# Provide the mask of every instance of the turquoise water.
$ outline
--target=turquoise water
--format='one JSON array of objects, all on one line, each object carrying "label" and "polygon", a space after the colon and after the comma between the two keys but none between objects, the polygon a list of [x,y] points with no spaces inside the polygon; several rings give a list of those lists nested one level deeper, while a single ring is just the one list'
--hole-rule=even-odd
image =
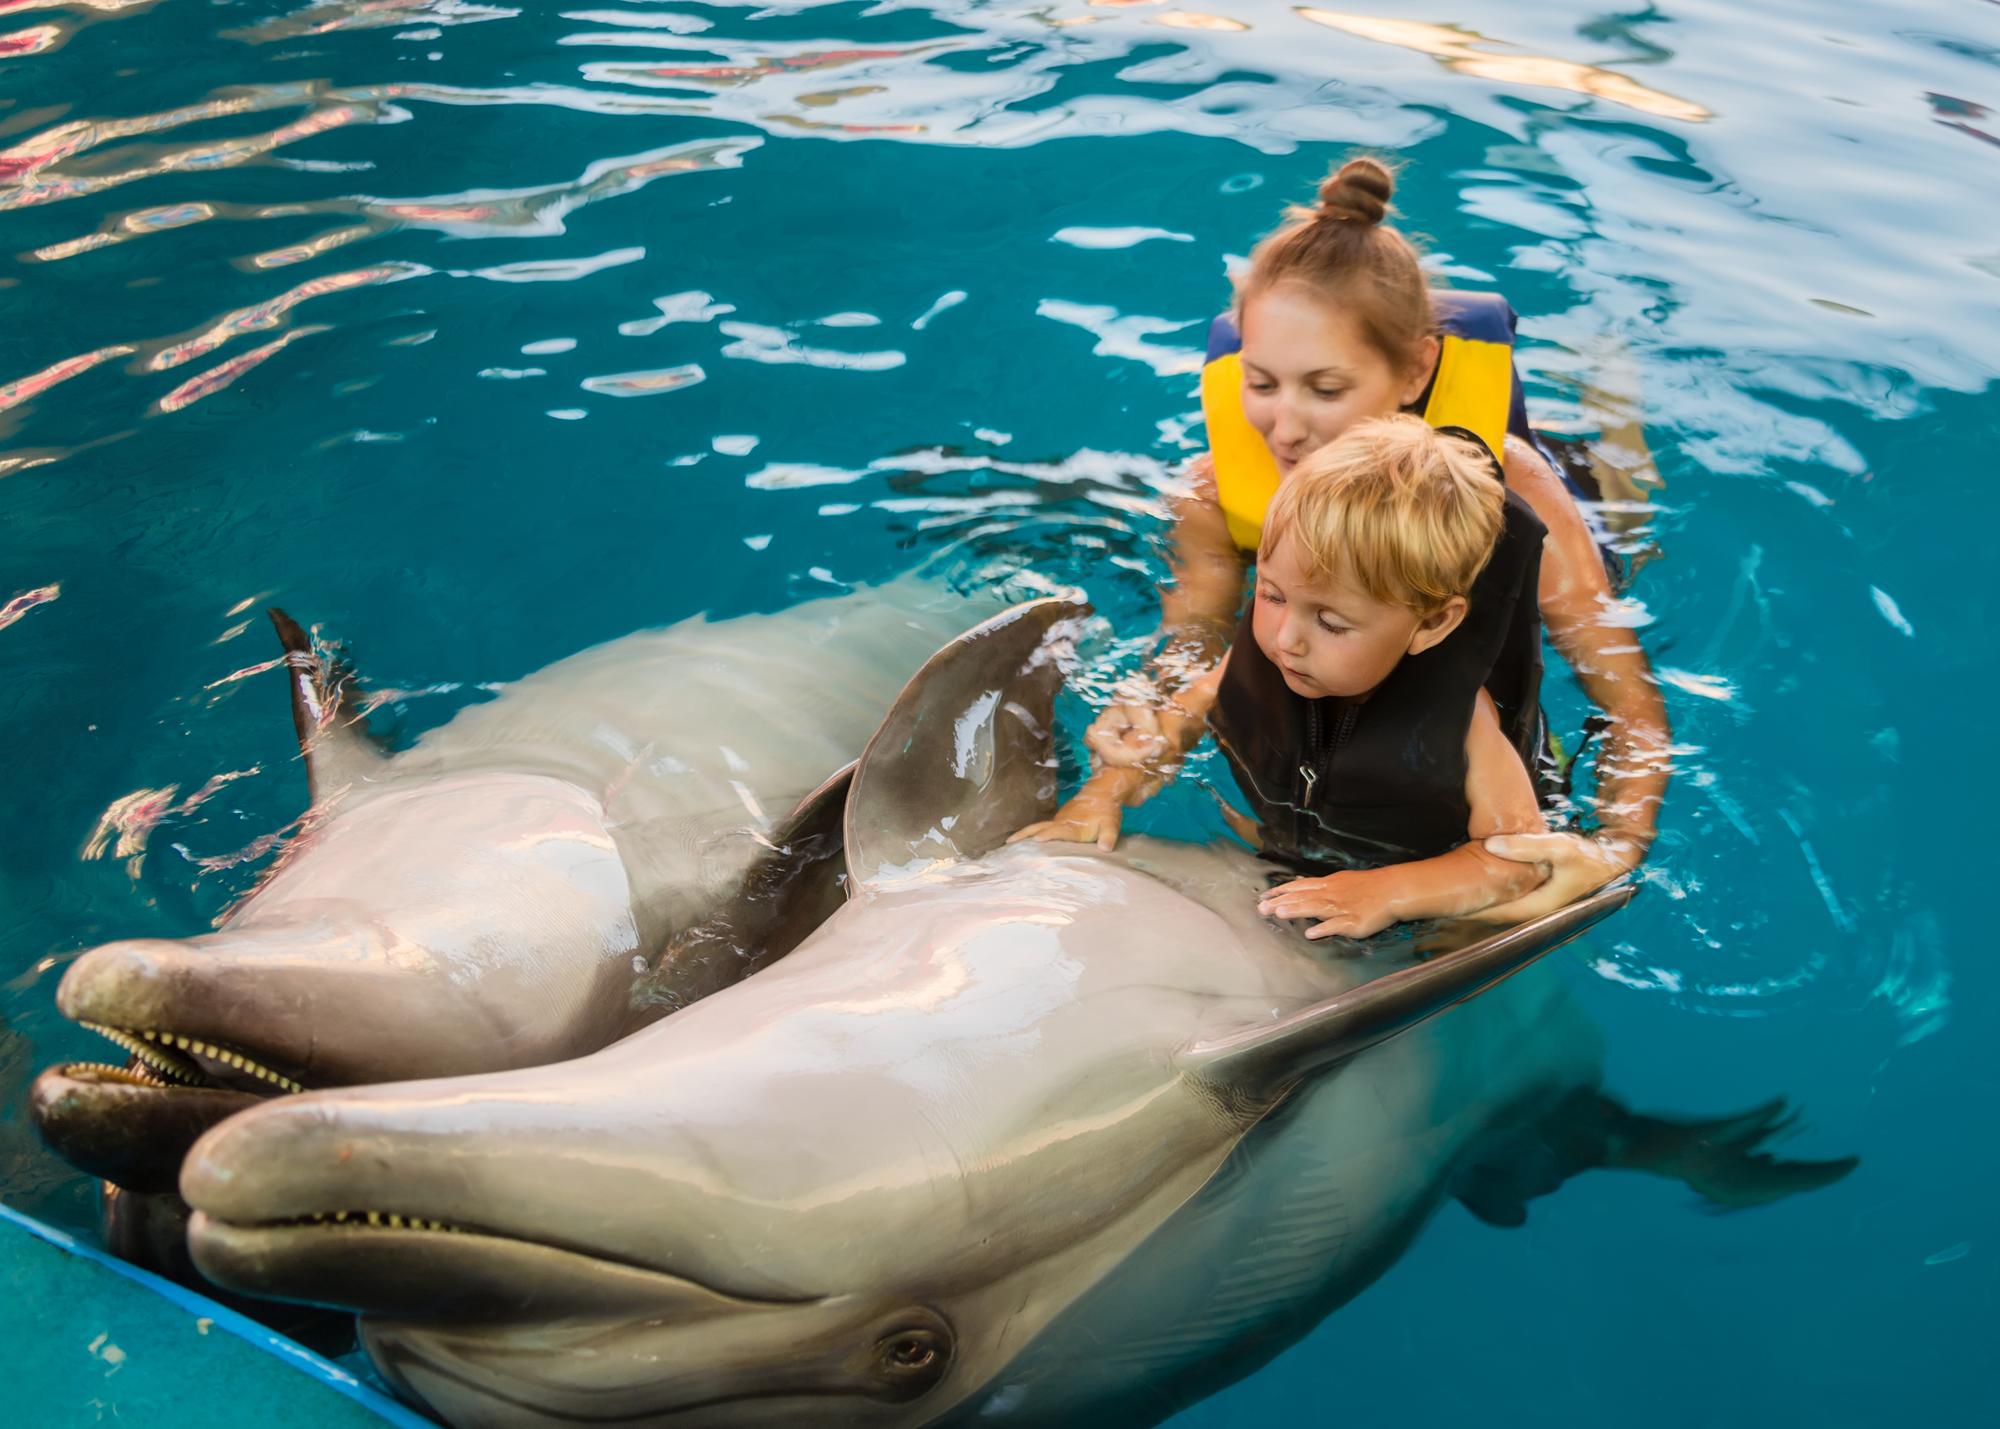
[{"label": "turquoise water", "polygon": [[[90,1224],[92,1190],[35,1146],[18,1108],[38,1066],[99,1050],[50,1003],[68,958],[104,938],[195,932],[245,888],[305,801],[282,695],[260,606],[275,600],[345,644],[405,740],[500,682],[596,641],[695,612],[768,608],[926,562],[965,582],[1014,561],[1088,587],[1109,623],[1088,652],[1099,692],[1139,658],[1164,562],[1164,493],[1201,438],[1191,373],[1229,261],[1353,145],[1403,156],[1402,210],[1449,282],[1503,288],[1523,314],[1531,409],[1542,426],[1594,435],[1648,501],[1606,514],[1644,551],[1629,611],[1666,679],[1682,759],[1644,896],[1575,961],[1574,978],[1609,1037],[1612,1086],[1645,1108],[1713,1112],[1787,1092],[1809,1111],[1796,1154],[1864,1157],[1836,1189],[1756,1213],[1710,1218],[1668,1184],[1608,1175],[1579,1179],[1504,1233],[1450,1209],[1383,1281],[1268,1369],[1175,1421],[1188,1429],[1291,1422],[1701,1425],[1986,1423],[1998,1407],[1985,1367],[1996,1299],[1994,981],[1982,949],[1994,602],[1985,575],[2000,329],[2000,11],[1987,0],[1880,4],[1369,5],[1368,18],[1264,4],[1038,4],[228,4],[0,5],[0,597],[0,724],[9,766],[0,853],[0,1159],[7,1202],[72,1227]],[[1192,791],[1148,809],[1155,828],[1204,828]],[[1559,678],[1550,701],[1572,728],[1583,706]]]},{"label": "turquoise water", "polygon": [[[113,1415],[173,1429],[259,1429],[279,1423],[306,1429],[383,1429],[385,1421],[402,1429],[419,1429],[427,1422],[300,1346],[233,1312],[0,1207],[0,1328],[16,1351],[8,1358],[10,1402],[17,1421],[38,1425],[101,1422]],[[190,1394],[189,1365],[199,1365],[203,1384],[227,1384],[227,1394]]]}]

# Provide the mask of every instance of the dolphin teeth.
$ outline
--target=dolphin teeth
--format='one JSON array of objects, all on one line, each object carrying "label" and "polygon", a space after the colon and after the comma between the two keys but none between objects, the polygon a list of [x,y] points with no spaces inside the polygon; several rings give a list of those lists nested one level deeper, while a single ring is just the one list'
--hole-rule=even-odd
[{"label": "dolphin teeth", "polygon": [[79,1024],[109,1039],[138,1059],[145,1073],[167,1086],[212,1086],[212,1079],[204,1075],[200,1066],[176,1054],[174,1049],[213,1061],[266,1082],[287,1093],[298,1094],[305,1090],[302,1083],[261,1065],[246,1054],[211,1042],[153,1029],[124,1030],[81,1019]]},{"label": "dolphin teeth", "polygon": [[136,1060],[130,1065],[123,1066],[101,1062],[82,1062],[65,1064],[66,1073],[73,1076],[92,1074],[114,1081],[153,1088],[168,1087],[174,1085],[151,1068],[145,1061]]},{"label": "dolphin teeth", "polygon": [[135,1057],[152,1073],[170,1085],[187,1086],[203,1086],[206,1082],[199,1068],[163,1046],[157,1045],[159,1039],[150,1033],[137,1035],[94,1022],[80,1021],[81,1025],[103,1036]]},{"label": "dolphin teeth", "polygon": [[439,1220],[396,1212],[339,1210],[305,1213],[276,1224],[334,1227],[367,1225],[371,1227],[461,1235],[474,1233],[466,1228]]}]

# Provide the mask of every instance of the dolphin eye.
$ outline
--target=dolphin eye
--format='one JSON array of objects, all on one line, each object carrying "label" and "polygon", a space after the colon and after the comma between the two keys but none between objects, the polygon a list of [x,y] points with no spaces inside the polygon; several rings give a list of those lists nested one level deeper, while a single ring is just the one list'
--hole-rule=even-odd
[{"label": "dolphin eye", "polygon": [[897,1319],[880,1333],[875,1344],[876,1373],[898,1392],[897,1397],[920,1395],[944,1377],[954,1347],[951,1327],[939,1316],[919,1309]]}]

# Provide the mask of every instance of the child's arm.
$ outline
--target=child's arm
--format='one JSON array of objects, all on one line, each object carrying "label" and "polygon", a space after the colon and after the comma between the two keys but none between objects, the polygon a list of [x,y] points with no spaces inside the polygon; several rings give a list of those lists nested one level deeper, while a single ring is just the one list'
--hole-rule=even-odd
[{"label": "child's arm", "polygon": [[1465,916],[1514,899],[1539,884],[1547,873],[1537,865],[1513,864],[1487,852],[1479,840],[1496,833],[1539,832],[1545,827],[1528,770],[1500,727],[1490,696],[1480,691],[1466,737],[1469,841],[1448,853],[1425,860],[1292,881],[1266,892],[1258,908],[1266,917],[1320,919],[1306,934],[1310,939],[1328,936],[1366,937],[1396,922],[1424,918]]},{"label": "child's arm", "polygon": [[1026,839],[1096,843],[1106,851],[1114,847],[1120,832],[1123,809],[1144,802],[1174,777],[1186,755],[1205,733],[1207,715],[1214,703],[1228,655],[1212,669],[1180,690],[1159,714],[1159,728],[1165,747],[1159,755],[1141,765],[1098,768],[1050,820],[1029,825],[1010,836],[1009,843]]}]

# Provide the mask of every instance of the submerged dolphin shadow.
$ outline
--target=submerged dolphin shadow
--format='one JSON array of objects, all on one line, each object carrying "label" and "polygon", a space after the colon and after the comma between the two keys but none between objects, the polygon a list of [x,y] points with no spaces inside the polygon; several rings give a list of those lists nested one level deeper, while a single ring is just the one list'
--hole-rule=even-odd
[{"label": "submerged dolphin shadow", "polygon": [[1449,1198],[1502,1225],[1579,1170],[1613,1165],[1676,1177],[1723,1204],[1750,1204],[1836,1181],[1853,1161],[1776,1162],[1762,1148],[1779,1123],[1770,1110],[1705,1122],[1639,1117],[1601,1092],[1598,1039],[1545,954],[1624,905],[1626,886],[1443,955],[1336,958],[1254,912],[1265,869],[1247,852],[1131,838],[1118,850],[997,842],[1053,799],[1049,733],[1062,633],[1079,606],[1043,600],[987,622],[931,659],[892,708],[853,773],[843,812],[850,899],[785,959],[593,1055],[541,1069],[309,1094],[240,1114],[197,1143],[183,1173],[193,1258],[214,1280],[245,1292],[355,1308],[371,1358],[398,1389],[455,1426],[578,1424],[911,1426],[966,1423],[1150,1425],[1259,1366],[1384,1272]]}]

